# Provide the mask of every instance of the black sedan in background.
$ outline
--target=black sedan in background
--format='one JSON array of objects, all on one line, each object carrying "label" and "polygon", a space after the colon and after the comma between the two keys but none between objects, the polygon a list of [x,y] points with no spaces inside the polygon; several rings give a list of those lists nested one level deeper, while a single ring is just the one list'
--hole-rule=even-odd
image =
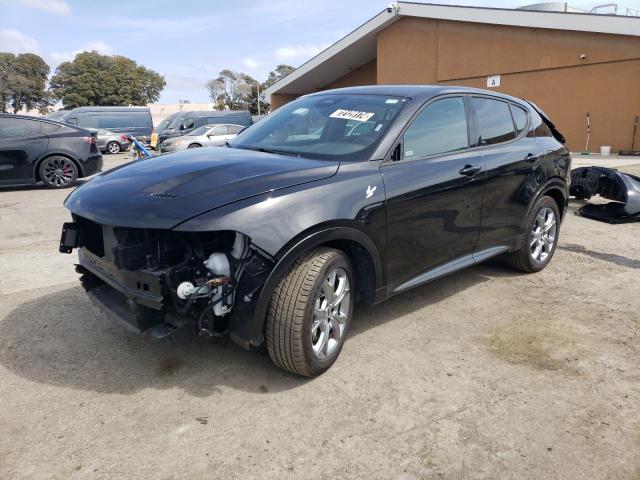
[{"label": "black sedan in background", "polygon": [[28,184],[41,181],[49,188],[63,188],[73,186],[79,178],[89,176],[101,170],[103,161],[96,143],[96,134],[74,126],[45,119],[9,114],[0,114],[0,185]]}]

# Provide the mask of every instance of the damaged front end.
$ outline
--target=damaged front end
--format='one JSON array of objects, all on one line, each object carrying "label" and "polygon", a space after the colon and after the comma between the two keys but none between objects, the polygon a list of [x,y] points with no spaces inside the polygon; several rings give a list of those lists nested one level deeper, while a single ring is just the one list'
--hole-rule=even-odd
[{"label": "damaged front end", "polygon": [[248,343],[243,325],[251,314],[253,304],[274,264],[274,259],[251,243],[251,239],[239,232],[228,231],[204,232],[180,232],[168,230],[120,227],[99,224],[74,214],[72,223],[64,223],[59,251],[67,253],[78,247],[79,261],[76,268],[83,286],[93,301],[102,309],[138,332],[149,331],[154,339],[169,337],[178,327],[189,326],[200,335],[208,337],[219,336],[229,332],[234,340],[246,347]]}]

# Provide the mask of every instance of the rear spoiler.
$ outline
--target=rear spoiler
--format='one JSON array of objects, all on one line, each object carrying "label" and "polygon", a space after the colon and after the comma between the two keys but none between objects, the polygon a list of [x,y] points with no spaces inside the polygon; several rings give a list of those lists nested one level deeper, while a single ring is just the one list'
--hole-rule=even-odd
[{"label": "rear spoiler", "polygon": [[534,102],[526,100],[526,102],[533,107],[536,112],[540,115],[545,123],[550,129],[554,137],[558,141],[563,144],[566,143],[566,139],[557,129],[555,125],[539,106],[537,106]]}]

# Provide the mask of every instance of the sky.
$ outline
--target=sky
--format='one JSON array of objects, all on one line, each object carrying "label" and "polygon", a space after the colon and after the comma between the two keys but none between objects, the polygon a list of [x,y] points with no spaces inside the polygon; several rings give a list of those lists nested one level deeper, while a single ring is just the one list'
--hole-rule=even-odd
[{"label": "sky", "polygon": [[[96,50],[104,54],[124,55],[163,75],[168,83],[159,99],[159,103],[173,103],[183,100],[204,104],[209,101],[205,84],[223,69],[242,71],[261,81],[265,80],[269,71],[279,64],[300,65],[387,7],[389,0],[172,0],[141,1],[39,0],[0,0],[0,51],[16,53],[32,52],[41,55],[54,72],[57,65],[74,57],[79,51]],[[512,8],[537,2],[535,0],[472,0],[442,1],[434,0],[433,3]],[[570,1],[571,6],[590,7],[605,1]],[[640,0],[633,0],[624,6],[640,9]]]}]

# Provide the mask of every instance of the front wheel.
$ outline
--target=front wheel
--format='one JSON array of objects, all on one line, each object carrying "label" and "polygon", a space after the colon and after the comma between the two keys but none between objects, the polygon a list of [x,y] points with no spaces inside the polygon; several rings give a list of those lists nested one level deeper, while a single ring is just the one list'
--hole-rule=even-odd
[{"label": "front wheel", "polygon": [[296,261],[289,271],[276,288],[271,298],[267,317],[266,332],[267,348],[272,361],[281,368],[300,375],[310,377],[323,373],[335,362],[341,350],[348,332],[353,310],[353,275],[351,263],[346,255],[340,251],[330,248],[318,248]]},{"label": "front wheel", "polygon": [[529,273],[540,271],[548,265],[555,251],[558,241],[560,230],[560,216],[558,207],[554,199],[544,195],[534,204],[527,221],[524,244],[520,250],[506,254],[505,258],[508,264],[514,268]]},{"label": "front wheel", "polygon": [[190,149],[195,148],[199,148],[202,146],[199,144],[191,144],[186,148]]}]

